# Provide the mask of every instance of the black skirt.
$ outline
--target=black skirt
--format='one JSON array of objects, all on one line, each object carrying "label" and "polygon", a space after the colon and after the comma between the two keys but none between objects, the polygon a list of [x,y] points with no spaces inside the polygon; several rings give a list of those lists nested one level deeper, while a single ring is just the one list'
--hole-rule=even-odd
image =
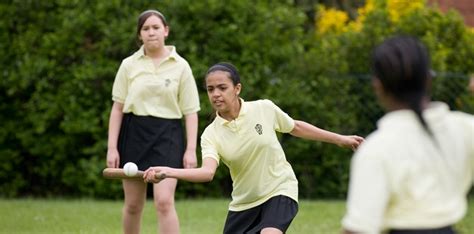
[{"label": "black skirt", "polygon": [[403,230],[391,230],[387,233],[392,234],[454,234],[458,233],[451,227],[453,226],[446,226],[446,227],[431,229],[423,229]]},{"label": "black skirt", "polygon": [[183,168],[184,140],[184,134],[182,124],[180,119],[166,119],[148,116],[138,116],[127,113],[123,115],[118,144],[118,149],[120,156],[120,167],[122,168],[125,163],[129,162],[133,162],[137,165],[139,170],[145,170],[152,166],[166,166],[176,168]]},{"label": "black skirt", "polygon": [[247,233],[260,233],[263,228],[276,228],[285,233],[298,211],[298,203],[290,198],[282,195],[278,195],[269,199],[261,205],[242,211],[228,211],[228,212],[223,232],[224,234]]}]

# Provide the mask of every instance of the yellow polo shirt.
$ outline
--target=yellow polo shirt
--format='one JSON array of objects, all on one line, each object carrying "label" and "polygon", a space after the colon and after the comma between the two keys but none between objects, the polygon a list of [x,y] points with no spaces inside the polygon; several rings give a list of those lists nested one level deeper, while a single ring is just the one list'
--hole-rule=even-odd
[{"label": "yellow polo shirt", "polygon": [[436,139],[435,143],[422,127],[413,111],[407,110],[401,110],[388,113],[378,121],[378,129],[368,137],[352,158],[347,212],[343,220],[343,225],[346,229],[362,233],[378,233],[386,229],[420,229],[437,228],[454,224],[462,219],[466,212],[467,206],[467,193],[473,184],[474,176],[474,116],[460,112],[449,111],[447,104],[436,102],[432,104],[422,113]]},{"label": "yellow polo shirt", "polygon": [[238,117],[232,121],[228,121],[217,115],[215,119],[204,131],[201,137],[202,157],[215,159],[219,163],[220,159],[229,169],[233,183],[232,200],[229,206],[230,211],[242,211],[260,205],[272,197],[279,195],[285,195],[298,202],[298,182],[291,166],[287,161],[281,145],[278,140],[276,132],[289,133],[294,127],[294,120],[272,102],[268,100],[262,100],[247,102],[241,101],[242,105]]},{"label": "yellow polo shirt", "polygon": [[157,66],[153,63],[152,59],[144,54],[143,46],[132,55],[123,60],[117,73],[114,81],[112,93],[112,100],[124,104],[123,112],[143,116],[152,116],[169,119],[180,119],[184,115],[199,112],[200,106],[198,92],[191,68],[186,60],[177,54],[175,47],[171,46],[166,47],[171,51],[170,55],[166,58]]}]

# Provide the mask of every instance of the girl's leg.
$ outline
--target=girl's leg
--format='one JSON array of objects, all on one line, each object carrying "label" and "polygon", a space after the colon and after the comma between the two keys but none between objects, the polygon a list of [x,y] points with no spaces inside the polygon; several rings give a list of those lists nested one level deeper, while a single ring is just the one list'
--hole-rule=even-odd
[{"label": "girl's leg", "polygon": [[148,185],[141,180],[131,180],[125,179],[122,183],[123,185],[124,195],[123,220],[122,218],[123,228],[123,232],[126,234],[136,234],[140,233],[141,216],[146,198],[146,186]]},{"label": "girl's leg", "polygon": [[176,179],[167,178],[159,183],[153,184],[154,200],[155,209],[157,210],[159,229],[159,234],[177,234],[180,232],[178,216],[175,207],[175,202],[174,198],[177,181]]},{"label": "girl's leg", "polygon": [[263,234],[280,234],[284,233],[280,230],[276,228],[266,228],[262,229],[260,233]]}]

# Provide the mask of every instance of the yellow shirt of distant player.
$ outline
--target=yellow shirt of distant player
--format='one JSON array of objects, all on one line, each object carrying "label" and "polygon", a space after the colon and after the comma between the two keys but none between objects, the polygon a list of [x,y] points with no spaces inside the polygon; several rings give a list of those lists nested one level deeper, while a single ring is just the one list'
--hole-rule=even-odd
[{"label": "yellow shirt of distant player", "polygon": [[131,113],[141,116],[152,116],[170,119],[180,119],[184,115],[195,113],[200,110],[198,93],[195,81],[190,67],[186,60],[179,56],[173,46],[166,46],[171,51],[170,55],[166,58],[157,66],[153,63],[152,59],[145,55],[142,47],[132,55],[123,60],[117,73],[113,87],[112,96],[112,100],[124,104],[123,113]]}]

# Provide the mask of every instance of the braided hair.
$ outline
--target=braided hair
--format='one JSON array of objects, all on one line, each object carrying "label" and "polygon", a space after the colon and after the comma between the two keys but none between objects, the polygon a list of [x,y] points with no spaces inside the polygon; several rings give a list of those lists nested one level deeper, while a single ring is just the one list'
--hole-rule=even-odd
[{"label": "braided hair", "polygon": [[428,126],[422,114],[422,101],[427,95],[428,91],[427,82],[431,77],[429,55],[424,45],[414,37],[404,36],[397,36],[388,39],[375,48],[372,57],[372,68],[375,78],[379,80],[383,86],[385,91],[392,95],[397,100],[407,105],[410,109],[414,111],[418,119],[429,135],[433,136],[432,132]]}]

